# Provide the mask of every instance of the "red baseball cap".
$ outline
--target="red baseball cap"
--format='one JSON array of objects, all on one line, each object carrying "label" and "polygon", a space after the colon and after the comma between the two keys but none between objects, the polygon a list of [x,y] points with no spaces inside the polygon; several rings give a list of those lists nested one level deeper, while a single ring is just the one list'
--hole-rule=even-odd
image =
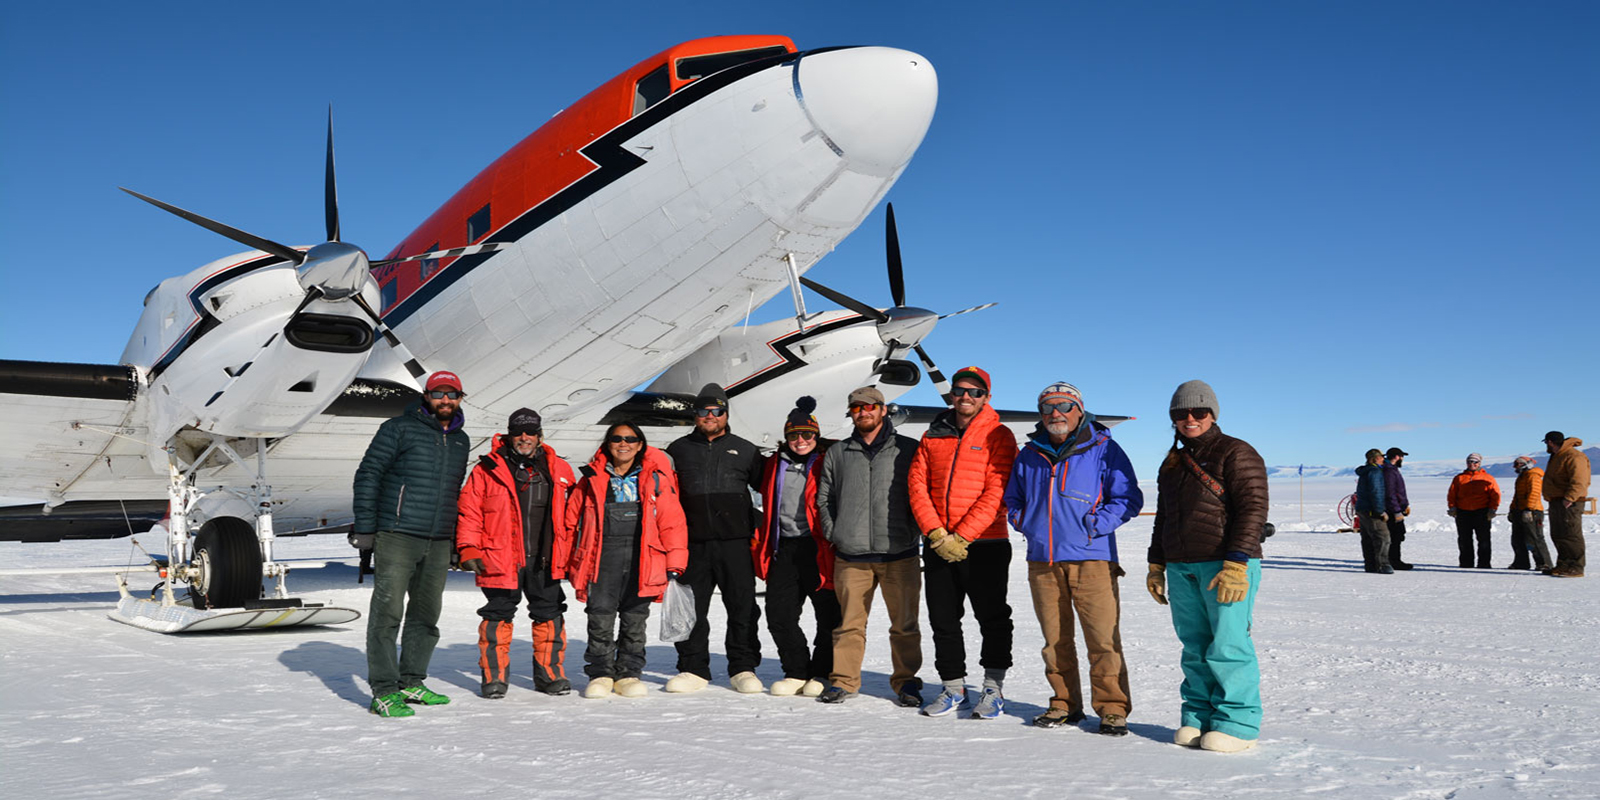
[{"label": "red baseball cap", "polygon": [[968,377],[980,382],[985,390],[992,390],[989,373],[982,369],[976,366],[966,366],[956,371],[951,379],[952,384],[963,377]]},{"label": "red baseball cap", "polygon": [[448,371],[436,371],[428,377],[425,387],[425,391],[432,391],[442,389],[452,389],[458,392],[464,391],[461,382],[457,375]]}]

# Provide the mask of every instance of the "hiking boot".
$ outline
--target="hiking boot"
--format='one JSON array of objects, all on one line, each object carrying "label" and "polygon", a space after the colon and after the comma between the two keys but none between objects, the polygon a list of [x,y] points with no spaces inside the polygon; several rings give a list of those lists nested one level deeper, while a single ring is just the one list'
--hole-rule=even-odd
[{"label": "hiking boot", "polygon": [[569,680],[565,679],[557,679],[541,687],[536,687],[536,690],[542,693],[553,696],[562,696],[568,694],[572,691],[572,686]]},{"label": "hiking boot", "polygon": [[770,687],[770,693],[774,696],[793,696],[801,692],[807,682],[800,679],[787,677],[774,682]]},{"label": "hiking boot", "polygon": [[590,699],[598,699],[606,697],[613,693],[613,678],[605,677],[591,679],[583,694],[584,697]]},{"label": "hiking boot", "polygon": [[1584,577],[1584,573],[1582,569],[1570,566],[1568,567],[1559,567],[1548,573],[1550,576],[1564,578],[1579,578]]},{"label": "hiking boot", "polygon": [[813,678],[807,680],[800,691],[803,696],[810,697],[817,697],[821,695],[827,687],[826,683],[819,679]]},{"label": "hiking boot", "polygon": [[1180,746],[1194,748],[1199,748],[1202,737],[1202,732],[1196,727],[1188,725],[1179,727],[1174,736],[1174,743]]},{"label": "hiking boot", "polygon": [[400,693],[407,703],[431,706],[448,704],[451,700],[446,696],[434,692],[419,684],[415,686],[401,689]]},{"label": "hiking boot", "polygon": [[1104,714],[1101,719],[1098,733],[1109,736],[1123,736],[1129,734],[1125,716],[1116,714]]},{"label": "hiking boot", "polygon": [[1526,570],[1530,569],[1530,565],[1527,563],[1513,563],[1506,566],[1505,569],[1512,570]]},{"label": "hiking boot", "polygon": [[666,682],[664,689],[669,693],[690,693],[702,690],[710,683],[707,679],[693,673],[681,672]]},{"label": "hiking boot", "polygon": [[1384,565],[1378,569],[1378,573],[1387,575],[1394,573],[1394,569],[1388,565]]},{"label": "hiking boot", "polygon": [[1413,564],[1405,562],[1391,561],[1391,565],[1393,569],[1402,571],[1415,569]]},{"label": "hiking boot", "polygon": [[407,717],[415,715],[415,711],[408,706],[402,693],[396,692],[378,697],[374,697],[369,707],[369,712],[382,717]]},{"label": "hiking boot", "polygon": [[921,707],[920,712],[924,716],[936,717],[945,715],[955,711],[959,708],[968,707],[969,701],[964,687],[958,692],[946,686],[933,700]]},{"label": "hiking boot", "polygon": [[1239,752],[1253,748],[1258,743],[1253,739],[1242,739],[1217,731],[1208,731],[1200,738],[1200,747],[1205,750],[1217,752]]},{"label": "hiking boot", "polygon": [[1086,714],[1081,711],[1072,711],[1056,708],[1052,708],[1042,714],[1034,718],[1031,723],[1034,727],[1047,728],[1053,728],[1080,723],[1086,719]]},{"label": "hiking boot", "polygon": [[481,696],[487,699],[500,699],[505,697],[507,690],[507,684],[504,682],[491,682],[487,683],[483,683],[481,689]]},{"label": "hiking boot", "polygon": [[751,694],[760,693],[766,689],[761,680],[752,671],[744,671],[731,676],[729,680],[731,687],[737,692],[743,694]]},{"label": "hiking boot", "polygon": [[896,690],[896,703],[902,707],[919,708],[923,705],[921,693],[924,683],[919,679],[912,679]]},{"label": "hiking boot", "polygon": [[971,714],[972,719],[996,719],[1004,713],[1005,703],[1001,690],[991,687],[986,687]]},{"label": "hiking boot", "polygon": [[649,687],[639,678],[628,677],[616,680],[613,686],[613,691],[619,696],[626,698],[637,698],[646,696]]},{"label": "hiking boot", "polygon": [[817,698],[818,702],[830,704],[837,704],[842,703],[855,696],[855,693],[851,693],[839,687],[828,687]]}]

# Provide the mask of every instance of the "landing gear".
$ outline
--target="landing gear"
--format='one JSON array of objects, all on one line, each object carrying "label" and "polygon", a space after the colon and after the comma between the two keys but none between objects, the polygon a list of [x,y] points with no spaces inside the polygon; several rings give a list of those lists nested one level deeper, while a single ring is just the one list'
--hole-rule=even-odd
[{"label": "landing gear", "polygon": [[195,539],[191,571],[190,597],[196,609],[241,607],[261,597],[262,551],[250,524],[241,519],[230,517],[220,517],[204,523]]}]

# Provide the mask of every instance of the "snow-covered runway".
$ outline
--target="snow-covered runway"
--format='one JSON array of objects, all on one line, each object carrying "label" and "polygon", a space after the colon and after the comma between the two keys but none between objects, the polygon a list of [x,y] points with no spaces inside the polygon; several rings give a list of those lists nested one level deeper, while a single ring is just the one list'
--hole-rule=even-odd
[{"label": "snow-covered runway", "polygon": [[[1273,519],[1254,631],[1262,666],[1265,713],[1261,747],[1235,756],[1192,751],[1169,744],[1178,717],[1179,648],[1166,613],[1142,588],[1150,519],[1141,517],[1121,530],[1123,637],[1134,699],[1128,738],[1098,737],[1093,716],[1079,729],[1037,730],[1025,724],[1049,699],[1019,546],[1010,589],[1017,634],[1005,718],[993,721],[922,717],[889,701],[887,620],[878,608],[870,627],[863,696],[842,705],[733,693],[715,655],[713,688],[683,697],[658,691],[674,667],[674,649],[651,639],[646,679],[658,689],[642,700],[548,697],[531,691],[526,620],[519,620],[512,691],[504,701],[477,698],[476,608],[483,602],[467,574],[452,574],[430,685],[455,701],[400,721],[367,715],[363,624],[266,632],[163,637],[105,619],[117,596],[107,575],[0,577],[0,669],[6,697],[0,719],[0,795],[7,797],[371,797],[389,794],[671,798],[968,797],[1287,797],[1328,792],[1356,798],[1595,797],[1600,781],[1600,618],[1595,579],[1561,580],[1524,572],[1456,569],[1454,526],[1444,513],[1444,479],[1412,479],[1414,513],[1405,553],[1418,569],[1390,576],[1364,574],[1355,535],[1336,532],[1335,504],[1354,487],[1348,478],[1307,481],[1304,523],[1294,480],[1273,481]],[[124,541],[0,546],[9,567],[123,563],[130,545]],[[351,563],[294,573],[289,584],[297,596],[365,609],[371,582],[358,586]],[[347,557],[342,536],[283,541],[285,557]],[[581,691],[583,607],[570,601],[568,670]],[[1508,525],[1495,525],[1495,565],[1510,563]],[[763,681],[782,677],[764,630]],[[935,684],[931,635],[924,623],[924,679]],[[970,671],[978,677],[976,626],[968,621]],[[721,651],[722,613],[713,602],[713,651]],[[1600,526],[1587,517],[1589,543],[1600,544]]]}]

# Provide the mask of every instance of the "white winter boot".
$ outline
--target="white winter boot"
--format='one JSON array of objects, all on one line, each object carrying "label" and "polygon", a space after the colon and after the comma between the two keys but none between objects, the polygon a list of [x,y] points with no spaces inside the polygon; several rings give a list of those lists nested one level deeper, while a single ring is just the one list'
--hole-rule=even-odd
[{"label": "white winter boot", "polygon": [[613,679],[608,677],[592,679],[585,689],[583,695],[585,698],[594,699],[608,697],[613,691]]},{"label": "white winter boot", "polygon": [[770,693],[774,696],[794,696],[802,690],[806,682],[799,679],[791,678],[785,678],[773,683],[770,688]]},{"label": "white winter boot", "polygon": [[708,680],[696,674],[685,672],[681,672],[666,682],[664,689],[669,693],[690,693],[700,691],[708,685]]},{"label": "white winter boot", "polygon": [[730,676],[730,685],[738,692],[744,694],[760,693],[766,688],[758,677],[751,671],[746,671]]},{"label": "white winter boot", "polygon": [[819,697],[827,687],[827,683],[813,678],[806,681],[804,686],[801,691],[802,695],[808,697]]},{"label": "white winter boot", "polygon": [[644,697],[648,691],[647,685],[638,678],[629,677],[617,680],[614,686],[615,693],[619,696],[627,698],[635,698]]},{"label": "white winter boot", "polygon": [[1199,747],[1202,736],[1202,732],[1197,728],[1192,726],[1182,726],[1176,732],[1174,738],[1174,743],[1184,747]]},{"label": "white winter boot", "polygon": [[1256,746],[1257,741],[1253,739],[1248,740],[1239,738],[1217,731],[1211,731],[1204,734],[1200,740],[1200,747],[1205,750],[1228,753],[1245,751]]}]

